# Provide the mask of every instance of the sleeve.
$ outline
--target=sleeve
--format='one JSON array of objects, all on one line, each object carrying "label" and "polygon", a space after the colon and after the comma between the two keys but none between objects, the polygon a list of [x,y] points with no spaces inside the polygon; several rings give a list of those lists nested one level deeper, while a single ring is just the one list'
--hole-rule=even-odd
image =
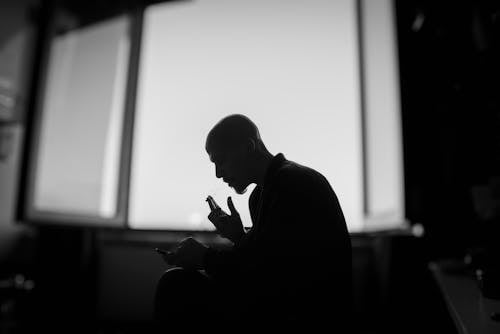
[{"label": "sleeve", "polygon": [[245,261],[247,250],[241,245],[246,243],[250,232],[244,236],[238,245],[235,245],[228,249],[220,250],[212,248],[208,248],[204,260],[204,268],[207,274],[212,277],[229,276],[234,276],[241,268]]},{"label": "sleeve", "polygon": [[204,267],[207,274],[212,277],[216,277],[218,274],[222,274],[227,271],[228,271],[232,264],[237,263],[237,258],[234,253],[234,249],[228,250],[217,250],[210,247],[205,254],[204,263]]}]

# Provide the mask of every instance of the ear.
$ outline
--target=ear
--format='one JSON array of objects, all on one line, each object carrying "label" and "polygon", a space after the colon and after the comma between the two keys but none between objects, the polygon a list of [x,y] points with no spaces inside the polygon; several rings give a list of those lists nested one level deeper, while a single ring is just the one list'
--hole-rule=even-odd
[{"label": "ear", "polygon": [[252,153],[256,151],[257,147],[255,140],[251,138],[248,138],[246,148],[248,153]]}]

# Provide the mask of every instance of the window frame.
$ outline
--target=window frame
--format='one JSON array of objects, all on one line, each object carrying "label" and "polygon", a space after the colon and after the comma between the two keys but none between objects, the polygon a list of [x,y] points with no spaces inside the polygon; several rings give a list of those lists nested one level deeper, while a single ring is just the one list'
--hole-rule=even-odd
[{"label": "window frame", "polygon": [[134,9],[116,13],[109,18],[123,15],[128,18],[129,24],[130,46],[126,82],[122,130],[120,144],[120,152],[118,174],[118,186],[116,202],[116,214],[112,217],[101,217],[87,214],[67,213],[39,209],[34,206],[35,186],[35,180],[38,168],[37,161],[40,148],[40,143],[45,87],[47,81],[51,42],[56,33],[57,23],[55,18],[60,8],[53,5],[40,10],[45,12],[45,20],[39,24],[39,46],[38,55],[40,59],[35,69],[31,106],[27,121],[27,128],[29,132],[26,139],[26,145],[23,164],[25,179],[21,185],[22,190],[19,195],[21,199],[18,211],[19,221],[32,225],[52,225],[70,227],[84,227],[121,229],[128,228],[128,205],[131,161],[136,93],[142,32],[144,5]]}]

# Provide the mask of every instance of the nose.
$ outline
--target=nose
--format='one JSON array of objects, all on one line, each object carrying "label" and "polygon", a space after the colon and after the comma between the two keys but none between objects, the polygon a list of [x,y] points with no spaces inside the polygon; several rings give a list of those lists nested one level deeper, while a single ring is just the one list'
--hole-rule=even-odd
[{"label": "nose", "polygon": [[222,176],[222,172],[219,167],[216,166],[215,168],[216,170],[216,176],[217,178],[221,178]]}]

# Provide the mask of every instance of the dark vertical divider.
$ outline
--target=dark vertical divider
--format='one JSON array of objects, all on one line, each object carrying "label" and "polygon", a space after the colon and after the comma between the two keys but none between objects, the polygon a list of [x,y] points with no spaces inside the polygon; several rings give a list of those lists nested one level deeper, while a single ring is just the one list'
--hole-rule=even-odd
[{"label": "dark vertical divider", "polygon": [[359,86],[360,108],[361,131],[362,171],[362,182],[363,204],[363,212],[365,215],[369,213],[368,192],[368,179],[367,136],[366,113],[366,98],[365,75],[365,60],[364,37],[363,6],[363,0],[357,0],[356,4],[358,39],[359,78]]},{"label": "dark vertical divider", "polygon": [[31,19],[35,27],[35,45],[33,49],[33,59],[30,82],[27,94],[28,98],[24,120],[24,143],[22,150],[20,168],[20,175],[18,191],[18,198],[16,212],[16,221],[25,221],[25,205],[29,195],[27,191],[28,185],[28,168],[31,157],[30,156],[32,143],[35,138],[34,133],[35,126],[34,121],[35,112],[39,103],[38,89],[41,81],[44,75],[44,62],[45,64],[49,45],[48,41],[49,35],[49,27],[53,16],[54,0],[41,0],[39,6],[31,11]]},{"label": "dark vertical divider", "polygon": [[144,7],[139,7],[132,12],[132,22],[130,31],[131,43],[131,47],[127,85],[127,90],[125,108],[121,157],[120,181],[119,192],[119,212],[124,218],[125,226],[128,226],[128,214],[131,170],[133,145],[133,139],[137,86],[139,72],[143,19]]}]

